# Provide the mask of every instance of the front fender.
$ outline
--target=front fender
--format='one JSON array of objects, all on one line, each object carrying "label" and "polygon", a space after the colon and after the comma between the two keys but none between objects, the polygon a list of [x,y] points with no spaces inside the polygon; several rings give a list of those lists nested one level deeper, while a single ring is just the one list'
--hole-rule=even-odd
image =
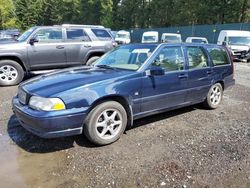
[{"label": "front fender", "polygon": [[27,63],[28,61],[26,55],[23,55],[19,53],[12,53],[14,52],[10,53],[1,53],[0,51],[0,59],[11,59],[15,60],[16,58],[20,60],[18,61],[21,61],[22,64],[25,68],[25,70],[29,70],[29,64]]}]

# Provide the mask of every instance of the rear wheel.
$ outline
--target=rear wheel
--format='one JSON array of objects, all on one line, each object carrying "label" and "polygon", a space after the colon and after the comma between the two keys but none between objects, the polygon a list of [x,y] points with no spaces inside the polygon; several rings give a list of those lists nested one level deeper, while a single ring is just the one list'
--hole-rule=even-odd
[{"label": "rear wheel", "polygon": [[24,75],[24,71],[22,67],[18,62],[11,60],[1,60],[0,63],[0,85],[3,86],[7,86],[16,85],[20,83],[23,79]]},{"label": "rear wheel", "polygon": [[98,56],[94,56],[89,59],[88,60],[86,63],[86,65],[91,65],[97,60],[101,57]]},{"label": "rear wheel", "polygon": [[209,108],[212,109],[214,109],[218,107],[222,99],[223,95],[223,89],[221,84],[219,83],[217,83],[213,85],[210,89],[208,93],[205,102],[204,100],[204,105]]},{"label": "rear wheel", "polygon": [[127,123],[127,116],[126,111],[120,103],[113,101],[109,101],[100,104],[93,109],[89,114],[86,120],[84,127],[84,132],[86,136],[89,140],[95,144],[100,145],[106,145],[114,142],[119,139],[121,135],[125,130]]}]

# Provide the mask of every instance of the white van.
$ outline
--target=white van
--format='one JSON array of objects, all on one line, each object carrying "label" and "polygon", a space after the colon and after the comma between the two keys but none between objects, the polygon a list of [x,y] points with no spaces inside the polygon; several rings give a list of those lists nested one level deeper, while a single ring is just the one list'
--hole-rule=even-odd
[{"label": "white van", "polygon": [[225,45],[229,47],[230,48],[235,59],[241,60],[242,53],[249,51],[250,47],[250,33],[249,31],[231,30],[222,30],[219,35],[218,39],[217,44],[221,45]]},{"label": "white van", "polygon": [[186,42],[187,43],[197,43],[208,44],[208,40],[206,38],[202,37],[187,37]]},{"label": "white van", "polygon": [[172,33],[163,33],[161,38],[161,42],[168,43],[180,43],[182,42],[181,37],[181,35],[180,34]]},{"label": "white van", "polygon": [[142,41],[140,42],[145,43],[157,43],[159,40],[159,36],[158,32],[154,31],[147,31],[149,32],[144,32],[142,36]]},{"label": "white van", "polygon": [[131,42],[130,33],[130,32],[123,30],[121,30],[117,32],[115,37],[115,41],[119,44],[129,44]]}]

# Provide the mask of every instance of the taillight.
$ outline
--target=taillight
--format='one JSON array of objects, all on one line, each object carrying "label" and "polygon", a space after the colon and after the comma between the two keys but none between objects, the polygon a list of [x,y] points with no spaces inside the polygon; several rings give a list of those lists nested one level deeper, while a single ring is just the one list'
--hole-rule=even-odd
[{"label": "taillight", "polygon": [[225,46],[227,52],[230,59],[233,71],[233,75],[234,77],[234,73],[235,67],[233,55],[231,51],[228,47]]}]

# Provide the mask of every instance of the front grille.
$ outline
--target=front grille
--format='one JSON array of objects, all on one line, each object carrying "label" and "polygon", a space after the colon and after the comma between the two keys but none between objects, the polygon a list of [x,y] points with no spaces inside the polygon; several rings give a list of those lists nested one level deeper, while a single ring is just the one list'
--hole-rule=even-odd
[{"label": "front grille", "polygon": [[27,102],[27,94],[24,90],[20,89],[18,91],[18,98],[20,103],[25,105]]}]

